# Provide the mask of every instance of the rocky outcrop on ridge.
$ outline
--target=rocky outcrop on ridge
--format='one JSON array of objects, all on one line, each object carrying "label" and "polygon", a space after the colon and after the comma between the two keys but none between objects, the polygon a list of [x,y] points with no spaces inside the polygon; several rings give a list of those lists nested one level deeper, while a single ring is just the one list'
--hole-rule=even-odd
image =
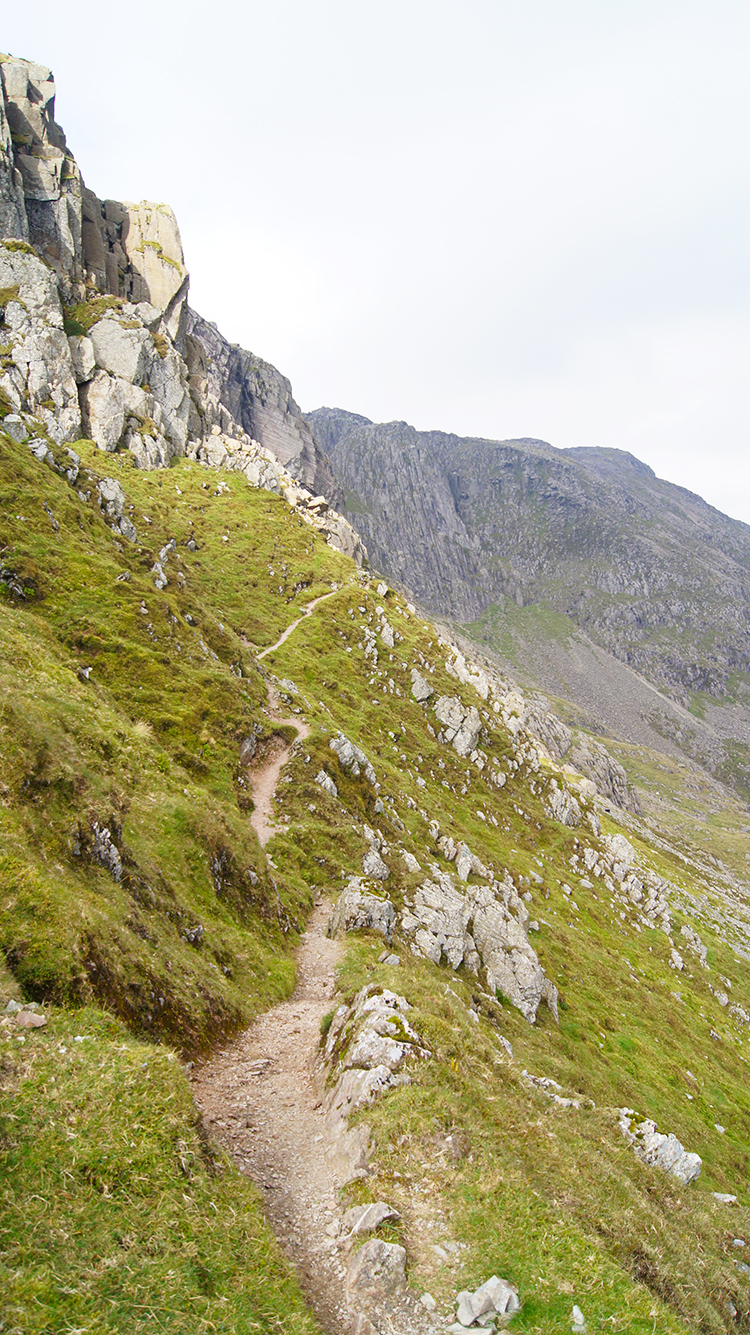
[{"label": "rocky outcrop on ridge", "polygon": [[49,69],[7,56],[0,61],[0,238],[0,323],[3,342],[0,366],[0,411],[19,418],[19,429],[32,448],[47,454],[47,443],[62,445],[87,436],[105,453],[128,449],[140,468],[161,468],[186,455],[214,467],[242,471],[251,484],[280,494],[332,544],[362,564],[367,555],[363,543],[329,500],[335,489],[330,469],[292,398],[290,383],[269,364],[226,342],[215,328],[187,309],[188,279],[176,217],[165,204],[102,202],[86,187],[54,114],[55,84]]},{"label": "rocky outcrop on ridge", "polygon": [[99,200],[85,185],[63,131],[54,119],[55,85],[51,70],[23,59],[4,57],[0,61],[2,104],[0,111],[0,235],[29,243],[56,275],[65,302],[82,301],[91,289],[137,303],[145,301],[159,307],[173,336],[178,335],[188,281],[177,224],[173,213],[166,205],[143,202],[135,204]]},{"label": "rocky outcrop on ridge", "polygon": [[328,459],[319,448],[293,397],[290,382],[268,363],[237,345],[229,344],[216,327],[189,308],[187,315],[187,358],[192,375],[203,379],[208,392],[227,413],[229,422],[238,423],[246,434],[272,452],[291,473],[313,492],[325,494],[333,507],[339,503],[338,487]]}]

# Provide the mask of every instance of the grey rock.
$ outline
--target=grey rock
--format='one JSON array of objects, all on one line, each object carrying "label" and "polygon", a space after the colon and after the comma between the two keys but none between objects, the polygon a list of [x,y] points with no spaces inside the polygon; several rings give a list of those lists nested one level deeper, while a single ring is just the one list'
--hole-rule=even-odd
[{"label": "grey rock", "polygon": [[21,417],[16,414],[11,414],[6,415],[2,422],[2,430],[18,443],[22,443],[28,438],[29,433]]},{"label": "grey rock", "polygon": [[320,448],[293,398],[290,382],[272,366],[250,352],[226,341],[216,327],[191,310],[187,312],[187,356],[193,382],[202,381],[208,394],[222,406],[227,416],[237,423],[248,436],[273,453],[300,482],[317,494],[323,493],[336,508],[340,508],[339,488],[327,457]]},{"label": "grey rock", "polygon": [[110,830],[107,826],[101,826],[95,821],[92,825],[94,839],[91,851],[91,858],[108,871],[114,880],[119,882],[122,876],[122,862],[120,854],[112,838]]},{"label": "grey rock", "polygon": [[401,922],[403,931],[413,938],[412,950],[440,964],[444,958],[454,970],[463,965],[476,974],[484,967],[490,991],[499,991],[513,1003],[530,1023],[534,1023],[539,1006],[543,1000],[557,1019],[557,989],[546,976],[527,935],[528,912],[513,890],[502,883],[469,887],[466,893],[459,893],[449,873],[435,873],[433,880],[426,881],[415,891],[413,904],[403,911]]},{"label": "grey rock", "polygon": [[567,757],[568,763],[594,782],[598,791],[615,805],[638,815],[642,814],[640,801],[636,792],[628,783],[626,772],[622,766],[606,749],[604,745],[591,738],[581,736],[576,740]]},{"label": "grey rock", "polygon": [[0,288],[17,289],[18,297],[7,302],[4,311],[3,339],[5,350],[0,378],[0,386],[14,416],[24,413],[37,418],[53,441],[60,445],[80,437],[81,417],[77,391],[67,338],[63,329],[62,307],[54,273],[33,254],[10,249],[0,241]]},{"label": "grey rock", "polygon": [[703,1160],[697,1154],[688,1152],[673,1134],[666,1135],[658,1131],[654,1122],[648,1118],[633,1126],[633,1112],[628,1109],[621,1109],[619,1126],[624,1136],[632,1144],[637,1156],[650,1165],[658,1167],[676,1177],[686,1186],[700,1174]]},{"label": "grey rock", "polygon": [[543,800],[543,804],[548,815],[566,826],[574,828],[580,825],[582,817],[581,807],[564,784],[560,788],[556,779],[551,779],[547,794]]},{"label": "grey rock", "polygon": [[331,917],[328,928],[328,936],[334,937],[348,931],[359,930],[373,930],[378,932],[391,942],[396,923],[396,911],[390,900],[381,898],[371,893],[363,891],[358,878],[352,878],[347,887],[339,897]]},{"label": "grey rock", "polygon": [[314,780],[317,784],[333,798],[338,798],[338,789],[335,783],[323,769],[320,769]]},{"label": "grey rock", "polygon": [[386,1203],[380,1201],[375,1203],[355,1206],[345,1212],[342,1219],[343,1228],[352,1237],[369,1232],[374,1232],[385,1220],[396,1220],[400,1218],[399,1213]]},{"label": "grey rock", "polygon": [[463,757],[469,756],[476,748],[481,731],[481,718],[475,706],[465,706],[458,696],[439,697],[434,707],[438,719],[443,725],[442,736],[445,741],[452,744],[457,753]]},{"label": "grey rock", "polygon": [[364,1244],[351,1258],[347,1269],[346,1290],[349,1303],[366,1297],[378,1304],[398,1298],[406,1289],[406,1253],[404,1247],[374,1237]]},{"label": "grey rock", "polygon": [[373,879],[386,880],[390,875],[390,869],[374,848],[370,848],[364,856],[362,861],[363,873],[366,877]]},{"label": "grey rock", "polygon": [[150,572],[154,578],[154,583],[156,588],[161,591],[168,585],[168,579],[161,563],[157,561],[152,567]]},{"label": "grey rock", "polygon": [[456,1317],[459,1326],[465,1328],[475,1324],[486,1325],[495,1317],[510,1317],[520,1309],[517,1289],[494,1275],[473,1292],[465,1290],[459,1293]]},{"label": "grey rock", "polygon": [[128,516],[123,516],[120,520],[119,525],[119,529],[123,536],[133,544],[137,539],[137,531],[135,526]]},{"label": "grey rock", "polygon": [[434,693],[432,688],[424,677],[419,672],[416,668],[412,668],[411,672],[412,688],[412,694],[419,704],[425,702]]},{"label": "grey rock", "polygon": [[79,385],[85,383],[92,378],[96,369],[96,359],[92,340],[87,336],[72,335],[68,339],[74,376]]},{"label": "grey rock", "polygon": [[97,490],[100,500],[100,505],[107,517],[119,523],[123,516],[126,503],[126,495],[121,485],[116,479],[108,478],[102,478],[97,484]]},{"label": "grey rock", "polygon": [[329,743],[331,749],[335,751],[338,757],[341,767],[354,777],[358,777],[362,772],[370,785],[375,785],[376,779],[374,768],[365,753],[341,732]]}]

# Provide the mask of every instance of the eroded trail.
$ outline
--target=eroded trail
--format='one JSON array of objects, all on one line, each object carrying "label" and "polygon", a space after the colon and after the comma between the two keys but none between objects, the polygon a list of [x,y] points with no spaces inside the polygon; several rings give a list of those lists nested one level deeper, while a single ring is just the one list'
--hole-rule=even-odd
[{"label": "eroded trail", "polygon": [[332,589],[329,593],[321,595],[306,606],[299,618],[289,625],[276,642],[272,645],[255,654],[257,659],[262,659],[280,647],[289,637],[305,618],[309,616],[320,603],[333,596],[337,589]]},{"label": "eroded trail", "polygon": [[296,956],[298,980],[293,997],[260,1017],[242,1036],[193,1073],[193,1093],[209,1130],[220,1140],[242,1170],[252,1177],[264,1195],[267,1215],[282,1246],[294,1266],[311,1307],[328,1335],[340,1335],[349,1328],[344,1297],[346,1265],[336,1237],[339,1231],[338,1180],[334,1164],[327,1157],[327,1151],[336,1151],[313,1086],[310,1061],[318,1047],[321,1017],[332,1008],[335,988],[334,968],[342,947],[324,935],[331,907],[326,902],[316,904]]},{"label": "eroded trail", "polygon": [[[273,818],[273,801],[281,770],[288,759],[295,742],[285,743],[279,739],[277,747],[269,754],[258,768],[249,772],[249,777],[254,806],[250,819],[262,847],[266,845],[278,828]],[[274,722],[293,726],[297,731],[296,741],[304,740],[310,733],[310,726],[299,717],[282,717],[275,688],[268,684],[268,713]]]}]

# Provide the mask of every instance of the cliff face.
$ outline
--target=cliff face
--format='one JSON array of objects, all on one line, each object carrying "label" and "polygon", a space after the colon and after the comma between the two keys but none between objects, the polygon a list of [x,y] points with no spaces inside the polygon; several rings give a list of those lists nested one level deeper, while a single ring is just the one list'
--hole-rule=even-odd
[{"label": "cliff face", "polygon": [[189,308],[187,318],[188,345],[187,356],[193,373],[203,378],[208,391],[225,410],[229,419],[239,424],[247,434],[271,451],[306,486],[318,493],[322,493],[335,505],[338,498],[336,481],[328,459],[318,446],[292,395],[291,383],[271,365],[237,345],[230,344],[216,327]]},{"label": "cliff face", "polygon": [[0,110],[0,232],[3,237],[27,241],[54,271],[66,302],[83,300],[93,290],[137,303],[146,301],[161,309],[172,336],[179,337],[188,281],[176,219],[167,205],[147,203],[133,204],[99,200],[85,185],[63,131],[54,119],[55,83],[50,70],[27,61],[6,57],[0,63],[0,80],[3,106]]},{"label": "cliff face", "polygon": [[509,600],[519,606],[542,603],[565,615],[613,654],[670,691],[723,696],[733,672],[750,672],[750,528],[714,510],[698,497],[655,476],[650,468],[623,452],[589,449],[561,451],[537,440],[490,441],[415,430],[404,423],[375,424],[336,410],[320,409],[307,417],[330,456],[345,492],[345,509],[367,540],[375,562],[394,577],[404,580],[432,610],[444,609],[459,621],[474,621],[492,605]]},{"label": "cliff face", "polygon": [[750,790],[750,528],[717,512],[696,496],[656,477],[650,468],[622,451],[589,449],[558,450],[538,440],[491,441],[417,430],[402,422],[379,424],[339,410],[323,408],[307,415],[315,435],[330,456],[341,485],[346,513],[365,539],[374,565],[412,589],[426,607],[462,623],[471,640],[498,652],[508,669],[577,704],[590,727],[630,742],[688,755],[748,794]]},{"label": "cliff face", "polygon": [[[66,314],[67,329],[77,341],[60,376],[69,382],[71,372],[80,387],[80,417],[73,406],[63,427],[58,413],[50,410],[49,425],[55,417],[55,438],[73,439],[83,430],[104,449],[130,448],[142,467],[161,466],[216,428],[237,438],[249,437],[271,452],[303,484],[333,501],[334,477],[293,399],[290,384],[275,368],[241,348],[229,344],[214,327],[187,308],[188,279],[177,220],[168,205],[145,202],[135,204],[99,199],[85,184],[54,113],[55,85],[50,70],[27,61],[5,57],[0,62],[0,237],[30,245],[54,276]],[[134,333],[128,338],[112,327],[124,319]],[[61,344],[57,359],[68,356]],[[11,391],[12,406],[22,407]]]}]

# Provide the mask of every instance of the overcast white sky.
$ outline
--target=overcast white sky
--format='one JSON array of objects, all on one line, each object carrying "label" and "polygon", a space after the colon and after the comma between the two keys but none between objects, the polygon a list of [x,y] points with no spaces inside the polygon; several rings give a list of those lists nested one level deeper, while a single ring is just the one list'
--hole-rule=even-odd
[{"label": "overcast white sky", "polygon": [[301,407],[339,406],[373,418],[490,437],[536,436],[557,446],[596,445],[622,447],[737,518],[750,522],[750,6],[746,0],[407,0],[148,0],[109,10],[89,0],[39,0],[4,16],[0,45],[53,68],[58,86],[57,113],[88,184],[102,197],[166,200],[175,208],[192,277],[191,303],[226,333],[288,374]]}]

